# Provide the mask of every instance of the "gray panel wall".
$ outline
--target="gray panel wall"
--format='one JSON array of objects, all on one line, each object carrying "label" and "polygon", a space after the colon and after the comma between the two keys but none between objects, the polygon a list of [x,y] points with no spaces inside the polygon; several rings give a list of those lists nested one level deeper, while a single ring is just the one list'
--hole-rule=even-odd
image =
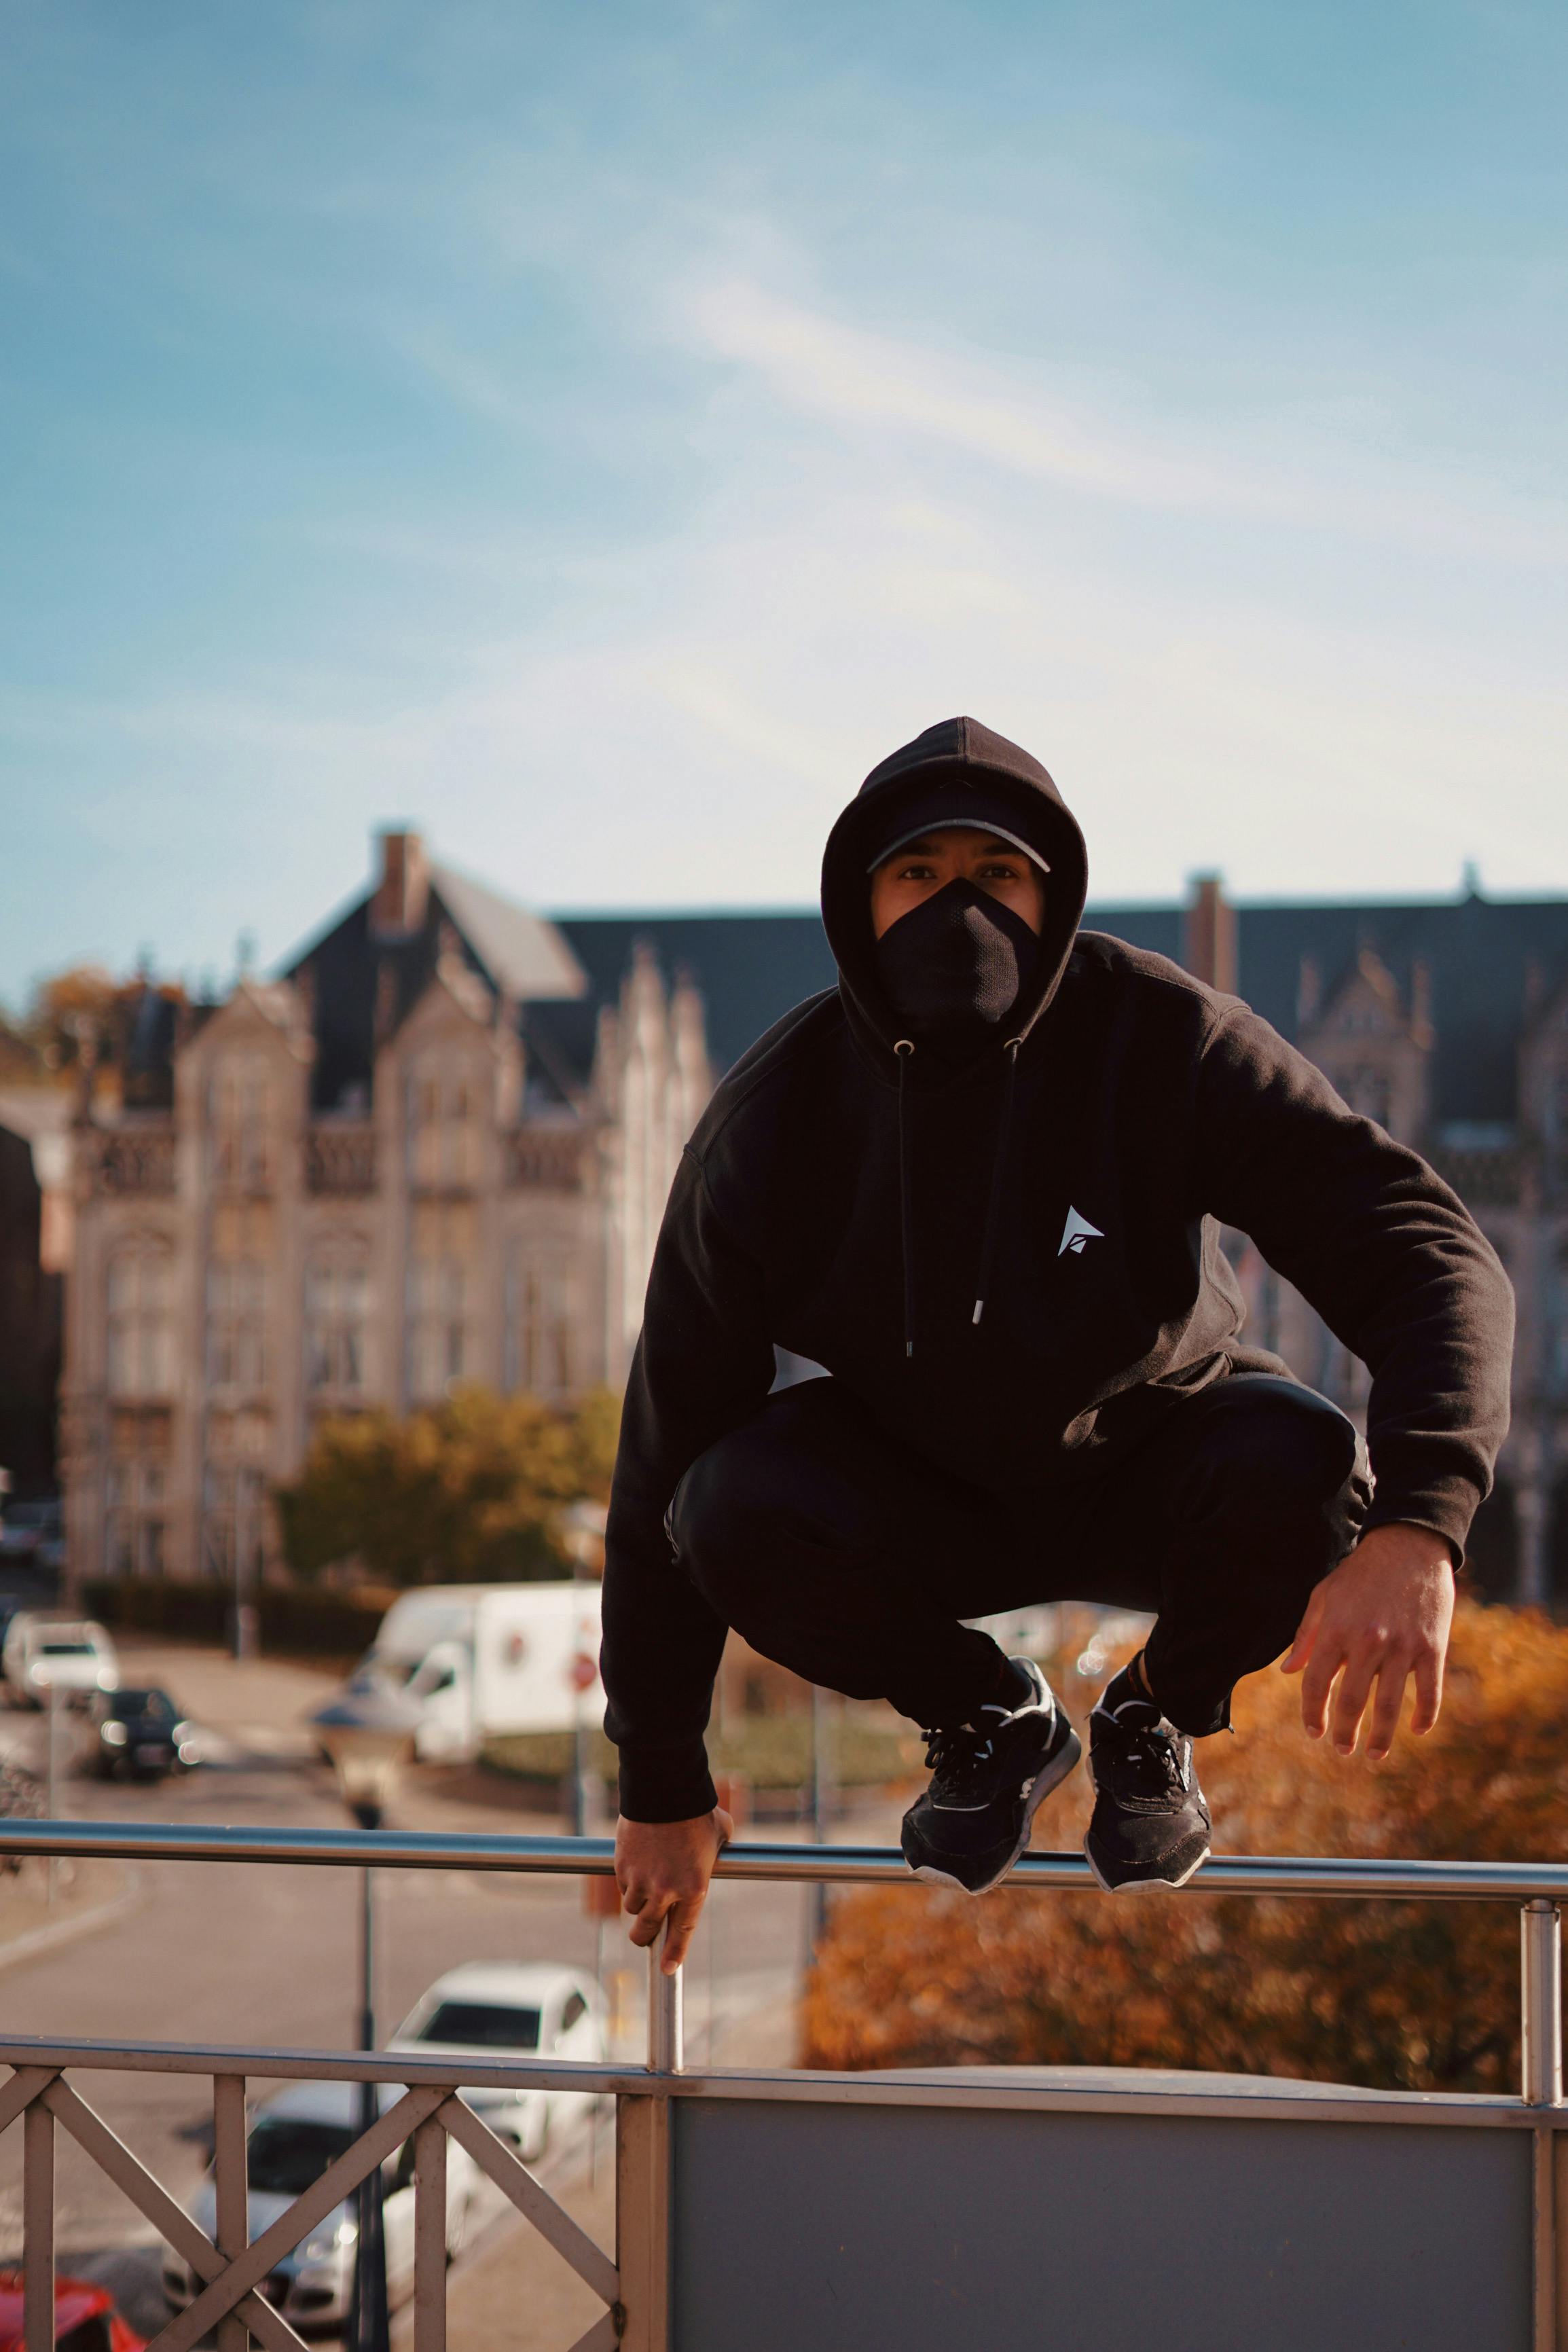
[{"label": "gray panel wall", "polygon": [[1033,2352],[1530,2352],[1531,2136],[1503,2129],[1156,2118],[1040,2112],[675,2100],[674,2352],[950,2352],[971,2346]]}]

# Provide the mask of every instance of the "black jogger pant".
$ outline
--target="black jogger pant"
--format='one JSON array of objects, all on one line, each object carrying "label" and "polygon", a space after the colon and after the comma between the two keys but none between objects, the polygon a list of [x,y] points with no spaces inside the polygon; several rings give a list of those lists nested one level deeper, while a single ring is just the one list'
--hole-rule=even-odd
[{"label": "black jogger pant", "polygon": [[1194,1736],[1223,1728],[1235,1681],[1275,1660],[1291,1643],[1312,1586],[1354,1546],[1370,1497],[1364,1452],[1353,1423],[1322,1396],[1279,1377],[1245,1374],[1220,1381],[1176,1404],[1151,1433],[1084,1484],[1004,1499],[954,1477],[886,1435],[838,1381],[818,1378],[776,1393],[757,1416],[700,1455],[678,1486],[668,1522],[679,1561],[714,1608],[759,1652],[812,1682],[858,1698],[883,1697],[925,1729],[966,1720],[998,1687],[1001,1655],[988,1636],[959,1621],[1067,1598],[1158,1613],[1145,1655],[1151,1685],[1166,1717]]}]

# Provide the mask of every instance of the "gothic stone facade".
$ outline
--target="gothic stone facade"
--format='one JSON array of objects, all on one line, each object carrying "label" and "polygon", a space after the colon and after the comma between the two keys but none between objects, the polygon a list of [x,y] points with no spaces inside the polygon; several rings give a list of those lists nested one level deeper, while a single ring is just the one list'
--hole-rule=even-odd
[{"label": "gothic stone facade", "polygon": [[[78,1128],[78,1242],[68,1294],[68,1470],[73,1567],[224,1574],[266,1552],[266,1485],[295,1465],[319,1413],[378,1400],[402,1408],[467,1375],[556,1397],[625,1370],[664,1189],[708,1087],[708,1056],[724,1067],[787,1008],[835,976],[816,916],[760,914],[538,919],[426,862],[413,836],[387,836],[378,887],[271,987],[248,982],[167,1036],[150,1017],[149,1067],[127,1074],[126,1111]],[[1468,1202],[1504,1258],[1519,1300],[1513,1427],[1471,1544],[1472,1570],[1493,1594],[1568,1603],[1568,899],[1490,901],[1473,887],[1450,901],[1231,906],[1209,878],[1186,906],[1092,906],[1087,920],[1237,991],[1313,1059],[1352,1103],[1424,1151]],[[1227,1235],[1249,1301],[1249,1333],[1354,1413],[1365,1405],[1365,1372],[1241,1234]]]},{"label": "gothic stone facade", "polygon": [[377,887],[272,983],[243,978],[224,1003],[196,1008],[127,1080],[116,1116],[83,1112],[74,1130],[75,1234],[64,1405],[68,1547],[74,1579],[106,1573],[254,1580],[273,1557],[269,1487],[296,1470],[320,1418],[377,1403],[402,1412],[475,1380],[562,1403],[597,1381],[621,1382],[635,1336],[654,1234],[680,1149],[711,1088],[700,999],[687,983],[669,985],[646,948],[632,950],[613,995],[598,995],[559,929],[428,862],[415,835],[384,835]]}]

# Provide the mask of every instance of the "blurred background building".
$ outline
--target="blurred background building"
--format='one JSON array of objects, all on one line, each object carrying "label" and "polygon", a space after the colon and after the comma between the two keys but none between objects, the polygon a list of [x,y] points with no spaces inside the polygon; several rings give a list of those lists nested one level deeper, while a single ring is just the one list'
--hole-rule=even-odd
[{"label": "blurred background building", "polygon": [[402,1412],[474,1381],[555,1402],[625,1375],[661,1212],[681,1148],[712,1086],[695,990],[633,945],[607,990],[596,991],[564,930],[433,863],[413,833],[382,835],[375,885],[273,981],[243,975],[224,1003],[185,1004],[148,984],[107,1101],[89,1056],[82,1062],[71,1171],[73,1224],[60,1444],[71,1574],[219,1577],[243,1590],[272,1556],[271,1485],[296,1471],[319,1418],[378,1404]]},{"label": "blurred background building", "polygon": [[[539,918],[432,862],[415,834],[382,835],[374,886],[273,981],[243,976],[224,1003],[187,1004],[149,979],[121,1026],[112,1071],[80,1068],[67,1177],[60,1097],[4,1095],[0,1125],[36,1126],[37,1219],[56,1271],[69,1258],[61,1453],[72,1572],[246,1577],[271,1558],[268,1486],[296,1469],[318,1417],[377,1402],[402,1411],[469,1379],[558,1401],[625,1374],[662,1205],[681,1145],[719,1071],[789,1006],[834,978],[814,913]],[[1318,1064],[1350,1103],[1425,1152],[1468,1202],[1505,1260],[1520,1301],[1513,1429],[1472,1544],[1472,1572],[1491,1594],[1568,1604],[1568,899],[1489,901],[1473,886],[1448,902],[1232,906],[1216,877],[1202,877],[1185,906],[1092,906],[1086,919],[1240,993]],[[1365,1372],[1243,1235],[1231,1235],[1255,1339],[1354,1413],[1365,1404]],[[47,1280],[27,1360],[33,1383],[50,1378]]]}]

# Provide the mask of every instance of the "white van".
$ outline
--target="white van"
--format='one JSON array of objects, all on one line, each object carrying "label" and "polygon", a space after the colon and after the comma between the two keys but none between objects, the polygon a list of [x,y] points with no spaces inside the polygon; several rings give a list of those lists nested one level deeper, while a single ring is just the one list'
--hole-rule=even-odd
[{"label": "white van", "polygon": [[0,1674],[13,1703],[43,1706],[52,1685],[65,1697],[120,1688],[120,1668],[112,1643],[103,1626],[92,1621],[69,1622],[53,1619],[39,1612],[23,1611],[10,1619],[0,1656]]},{"label": "white van", "polygon": [[423,1760],[464,1760],[475,1758],[490,1737],[501,1734],[561,1731],[601,1723],[605,1699],[597,1671],[601,1613],[597,1582],[423,1587],[399,1597],[384,1617],[363,1666],[384,1675],[421,1710],[414,1751]]}]

